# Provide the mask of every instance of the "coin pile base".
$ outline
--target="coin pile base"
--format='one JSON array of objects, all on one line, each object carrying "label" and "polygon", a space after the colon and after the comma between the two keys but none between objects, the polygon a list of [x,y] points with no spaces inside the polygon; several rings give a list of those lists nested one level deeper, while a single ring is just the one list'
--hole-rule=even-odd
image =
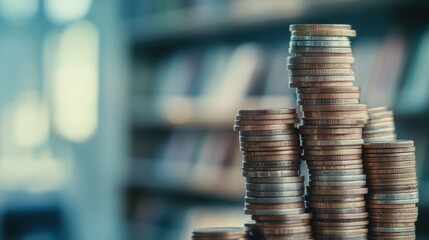
[{"label": "coin pile base", "polygon": [[239,110],[236,116],[234,130],[239,131],[240,146],[243,156],[242,168],[244,177],[246,177],[246,192],[244,213],[252,216],[253,221],[245,224],[251,235],[257,239],[312,239],[312,234],[310,220],[312,215],[305,212],[304,197],[304,177],[300,175],[300,157],[301,151],[298,132],[295,125],[298,121],[295,109],[285,109],[259,109]]},{"label": "coin pile base", "polygon": [[415,222],[417,221],[418,211],[416,204],[418,203],[418,198],[415,155],[415,149],[413,141],[401,141],[397,140],[392,142],[383,142],[365,143],[363,147],[364,151],[363,157],[368,179],[369,192],[368,196],[367,205],[369,212],[370,225],[369,232],[371,239],[415,239]]}]

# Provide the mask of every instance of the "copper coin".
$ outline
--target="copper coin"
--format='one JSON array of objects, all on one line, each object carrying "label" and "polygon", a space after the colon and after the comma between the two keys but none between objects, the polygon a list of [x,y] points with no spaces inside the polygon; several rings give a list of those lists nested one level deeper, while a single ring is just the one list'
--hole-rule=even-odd
[{"label": "copper coin", "polygon": [[299,182],[303,182],[304,180],[304,176],[295,176],[291,177],[273,177],[275,178],[269,177],[258,177],[254,178],[252,177],[248,177],[246,178],[246,182],[251,183],[284,183]]},{"label": "copper coin", "polygon": [[361,155],[308,155],[304,154],[301,159],[308,162],[311,161],[343,161],[358,160],[362,160]]},{"label": "copper coin", "polygon": [[245,171],[270,171],[287,170],[299,170],[300,168],[300,166],[298,164],[297,166],[293,166],[275,167],[243,167],[241,168]]},{"label": "copper coin", "polygon": [[353,81],[333,81],[329,82],[289,82],[289,84],[288,84],[290,88],[305,87],[322,87],[347,86],[353,86]]},{"label": "copper coin", "polygon": [[415,208],[416,206],[416,204],[398,204],[394,205],[376,204],[367,204],[367,208],[371,209],[374,208],[379,209],[377,208],[384,209],[398,209],[411,208]]},{"label": "copper coin", "polygon": [[[381,169],[400,168],[407,168],[410,166],[410,162],[409,161],[403,162],[389,162],[388,164],[383,162],[378,163],[376,162],[369,162],[365,161],[364,164],[366,168],[371,169]],[[414,163],[413,161],[412,163]]]},{"label": "copper coin", "polygon": [[308,205],[311,208],[354,208],[363,207],[366,205],[365,201],[360,201],[356,202],[309,202]]},{"label": "copper coin", "polygon": [[370,174],[368,175],[368,179],[395,179],[410,178],[414,177],[415,178],[417,177],[416,173],[406,173],[402,174],[389,174],[381,175],[375,174],[377,175]]},{"label": "copper coin", "polygon": [[369,179],[368,181],[371,186],[382,185],[386,185],[386,186],[390,185],[394,185],[411,184],[417,184],[417,178],[415,177],[410,177],[412,178],[393,179]]},{"label": "copper coin", "polygon": [[418,208],[414,206],[415,207],[403,208],[392,208],[388,209],[384,208],[373,208],[369,210],[372,213],[418,213]]},{"label": "copper coin", "polygon": [[316,214],[322,213],[325,214],[335,214],[354,213],[359,213],[366,212],[366,208],[364,207],[358,207],[354,208],[310,208],[313,213]]},{"label": "copper coin", "polygon": [[[345,104],[357,104],[361,101],[360,100],[359,98],[355,98],[351,99],[314,99],[302,100],[298,99],[297,102],[298,105],[326,105]],[[349,124],[353,124],[355,123],[351,123]],[[348,124],[346,123],[345,123],[343,124]]]},{"label": "copper coin", "polygon": [[273,147],[240,147],[240,150],[244,152],[246,152],[246,154],[250,154],[250,152],[272,152],[274,153],[278,151],[288,151],[294,149],[296,149],[295,150],[300,148],[300,146],[296,145],[295,146],[291,146]]},{"label": "copper coin", "polygon": [[[361,149],[362,147],[361,145],[357,144],[356,145],[352,145],[340,146],[341,145],[333,146],[306,146],[305,149],[310,150],[335,150],[352,149]],[[327,127],[331,126],[332,125],[327,125]]]},{"label": "copper coin", "polygon": [[394,223],[411,222],[416,222],[417,220],[417,218],[389,218],[387,219],[383,217],[381,218],[371,217],[368,219],[372,222],[377,222]]},{"label": "copper coin", "polygon": [[270,168],[287,167],[300,165],[300,162],[295,160],[291,160],[293,161],[272,161],[274,162],[268,161],[243,161],[242,163],[242,167],[244,168],[248,168],[263,167]]},{"label": "copper coin", "polygon": [[357,226],[359,227],[368,225],[369,221],[367,220],[357,220],[359,221],[343,222],[332,222],[314,221],[312,222],[313,226],[320,227],[334,228],[337,227],[353,227]]},{"label": "copper coin", "polygon": [[330,111],[334,112],[349,111],[364,111],[367,109],[367,105],[363,104],[351,104],[347,105],[319,105],[305,106],[301,106],[301,110],[305,112],[308,111],[324,111],[322,112]]},{"label": "copper coin", "polygon": [[335,195],[306,195],[305,197],[306,201],[315,202],[349,202],[364,201],[365,199],[365,197],[364,196],[354,195],[351,197],[347,197]]},{"label": "copper coin", "polygon": [[411,152],[415,152],[415,147],[407,147],[403,148],[371,148],[373,149],[368,148],[364,149],[365,153],[374,153],[378,154],[401,153]]},{"label": "copper coin", "polygon": [[[317,150],[312,150],[304,149],[303,152],[304,154],[309,155],[359,155],[359,157],[362,153],[362,149],[356,148],[352,149],[339,149],[333,150],[329,149]],[[356,136],[360,134],[354,135],[356,134],[346,134],[349,136]]]},{"label": "copper coin", "polygon": [[366,155],[365,154],[364,159],[365,161],[370,162],[393,162],[408,161],[412,161],[416,160],[416,159],[415,155],[407,155],[392,157],[394,156],[386,157],[385,156],[379,157],[369,157]]},{"label": "copper coin", "polygon": [[360,128],[345,128],[327,129],[320,129],[322,128],[316,129],[318,128],[309,129],[301,128],[300,130],[299,128],[299,133],[303,135],[310,134],[322,134],[326,135],[341,134],[362,134],[362,129]]},{"label": "copper coin", "polygon": [[294,126],[294,124],[279,124],[275,125],[260,125],[242,126],[234,125],[233,128],[234,131],[258,131],[275,130],[292,129],[296,128]]},{"label": "copper coin", "polygon": [[246,155],[243,157],[245,161],[253,162],[256,161],[264,161],[262,162],[268,161],[266,162],[273,161],[282,161],[297,160],[299,163],[300,156],[299,152],[294,154],[280,155],[266,156],[268,155],[260,156],[248,156]]},{"label": "copper coin", "polygon": [[414,145],[414,141],[410,140],[398,140],[394,142],[375,143],[368,143],[363,145],[364,149],[369,148],[396,148],[413,147]]},{"label": "copper coin", "polygon": [[301,138],[303,140],[345,140],[358,139],[362,139],[362,135],[360,134],[347,134],[329,135],[320,135],[317,134],[313,135],[302,135]]},{"label": "copper coin", "polygon": [[386,157],[384,158],[389,158],[394,157],[392,158],[399,157],[406,157],[415,156],[415,153],[413,152],[406,152],[388,153],[369,153],[365,151],[364,150],[364,155],[369,158],[381,158]]},{"label": "copper coin", "polygon": [[367,169],[366,171],[368,175],[373,174],[397,174],[412,173],[416,172],[416,170],[415,166],[413,166],[406,168],[388,169],[374,169],[376,170]]},{"label": "copper coin", "polygon": [[263,136],[240,136],[239,138],[240,142],[258,142],[277,141],[282,141],[299,140],[299,138],[298,134],[295,134],[291,135],[281,135]]},{"label": "copper coin", "polygon": [[370,191],[372,192],[387,191],[408,191],[417,190],[417,184],[403,184],[405,185],[395,186],[377,186],[373,185],[370,187]]},{"label": "copper coin", "polygon": [[371,223],[371,226],[374,227],[395,227],[393,228],[402,227],[411,227],[415,226],[415,223],[411,222],[409,223]]},{"label": "copper coin", "polygon": [[356,188],[348,189],[343,189],[327,190],[323,189],[323,190],[308,188],[307,191],[309,194],[320,195],[360,195],[368,193],[368,189],[366,188],[362,188],[354,189]]},{"label": "copper coin", "polygon": [[354,213],[336,214],[313,214],[313,218],[316,219],[327,219],[332,220],[336,219],[337,220],[356,219],[365,219],[368,217],[368,213],[367,212],[363,212],[361,213]]},{"label": "copper coin", "polygon": [[254,131],[250,131],[240,132],[239,135],[240,137],[257,136],[267,136],[278,135],[297,134],[298,132],[296,128],[291,128],[291,129],[273,130],[259,131],[261,130]]},{"label": "copper coin", "polygon": [[259,115],[255,114],[241,115],[236,115],[236,120],[276,120],[293,119],[297,118],[297,114],[295,113],[292,113],[288,114],[265,114]]},{"label": "copper coin", "polygon": [[295,147],[290,149],[290,150],[277,151],[273,151],[255,152],[243,152],[243,156],[247,157],[248,156],[268,156],[287,155],[293,155],[300,154],[302,150],[297,146],[293,146]]},{"label": "copper coin", "polygon": [[364,228],[360,229],[346,230],[336,230],[332,229],[316,230],[315,229],[314,234],[333,235],[351,235],[362,234],[366,234],[368,231],[368,229]]},{"label": "copper coin", "polygon": [[304,220],[308,220],[312,218],[312,214],[310,213],[302,213],[300,214],[281,215],[265,216],[251,216],[252,220],[267,222],[278,221],[287,221]]}]

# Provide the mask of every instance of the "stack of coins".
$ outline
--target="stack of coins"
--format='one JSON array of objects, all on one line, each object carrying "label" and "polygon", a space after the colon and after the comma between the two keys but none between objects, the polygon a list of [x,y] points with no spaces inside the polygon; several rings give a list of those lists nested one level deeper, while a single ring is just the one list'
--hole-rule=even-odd
[{"label": "stack of coins", "polygon": [[415,221],[417,220],[418,210],[416,205],[418,202],[418,197],[415,158],[415,149],[413,141],[398,141],[387,142],[365,143],[363,147],[364,151],[363,155],[365,168],[367,174],[369,191],[367,203],[370,219],[370,233],[371,239],[415,239]]},{"label": "stack of coins", "polygon": [[367,106],[360,103],[360,88],[354,85],[355,76],[351,66],[354,61],[349,39],[356,34],[350,25],[332,24],[298,24],[290,26],[291,38],[287,68],[290,76],[289,86],[297,89],[297,102],[301,107],[303,119],[300,127],[301,141],[303,152],[302,159],[306,161],[309,171],[310,179],[306,197],[307,205],[313,214],[313,236],[318,239],[365,239],[367,235],[368,214],[365,207],[365,195],[368,191],[361,157],[363,140],[362,135],[362,129],[368,118]]},{"label": "stack of coins", "polygon": [[393,112],[388,109],[387,107],[383,106],[384,107],[369,108],[368,111],[369,119],[363,130],[364,141],[367,142],[388,141],[392,141],[396,140],[395,124],[394,123]]},{"label": "stack of coins", "polygon": [[259,239],[291,237],[297,237],[301,239],[312,239],[310,222],[311,214],[306,213],[303,199],[304,189],[304,177],[300,175],[300,147],[299,136],[295,125],[298,121],[296,109],[279,108],[281,109],[263,109],[239,110],[235,121],[234,130],[239,131],[240,147],[243,154],[243,174],[246,178],[245,214],[252,215],[252,221],[245,225],[250,231],[251,236]]},{"label": "stack of coins", "polygon": [[194,229],[192,233],[192,239],[195,240],[244,240],[248,239],[248,234],[244,228],[236,227],[224,227],[222,228],[206,228]]}]

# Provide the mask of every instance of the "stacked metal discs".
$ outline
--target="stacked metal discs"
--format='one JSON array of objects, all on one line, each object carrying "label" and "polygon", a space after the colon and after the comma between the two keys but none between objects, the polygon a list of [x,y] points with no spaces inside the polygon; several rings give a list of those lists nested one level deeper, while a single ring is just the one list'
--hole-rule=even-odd
[{"label": "stacked metal discs", "polygon": [[378,107],[374,108],[369,108],[368,111],[369,119],[363,130],[363,137],[365,142],[389,141],[396,140],[396,136],[393,112],[386,107]]},{"label": "stacked metal discs", "polygon": [[306,195],[307,205],[313,214],[313,236],[318,239],[366,239],[367,235],[368,214],[365,207],[365,195],[368,191],[361,157],[363,140],[362,135],[362,129],[368,118],[366,105],[360,103],[360,88],[354,85],[355,76],[351,66],[354,61],[350,44],[349,37],[356,36],[350,25],[340,25],[300,24],[290,26],[291,38],[287,68],[289,69],[290,79],[289,86],[297,89],[297,103],[301,106],[302,114],[302,125],[300,126],[301,142],[303,149],[302,159],[306,161],[309,169],[310,180]]},{"label": "stacked metal discs", "polygon": [[248,239],[248,234],[245,230],[244,228],[236,227],[226,227],[222,228],[206,228],[194,229],[192,233],[192,239],[195,240],[244,240]]},{"label": "stacked metal discs", "polygon": [[371,239],[415,239],[415,222],[417,219],[417,210],[418,197],[416,171],[415,156],[415,149],[413,141],[398,141],[384,142],[365,143],[363,147],[364,151],[363,157],[368,181],[369,191],[367,203],[370,219],[370,235]]},{"label": "stacked metal discs", "polygon": [[252,215],[252,222],[247,223],[246,227],[250,230],[250,235],[258,239],[279,239],[295,237],[301,239],[312,239],[310,222],[311,214],[305,213],[305,209],[303,196],[304,192],[304,177],[300,175],[300,147],[299,136],[295,125],[298,121],[295,109],[280,108],[282,109],[265,109],[239,110],[236,116],[234,130],[239,132],[241,150],[243,154],[243,174],[246,178],[245,214]]}]

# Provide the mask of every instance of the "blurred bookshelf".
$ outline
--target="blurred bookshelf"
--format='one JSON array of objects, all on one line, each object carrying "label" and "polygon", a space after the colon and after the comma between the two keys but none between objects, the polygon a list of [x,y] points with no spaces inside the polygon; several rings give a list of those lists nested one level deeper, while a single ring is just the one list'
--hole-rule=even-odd
[{"label": "blurred bookshelf", "polygon": [[[126,192],[130,238],[137,239],[149,231],[152,239],[188,239],[190,228],[204,226],[209,222],[211,226],[230,224],[241,225],[246,216],[242,216],[244,180],[241,174],[241,160],[236,133],[231,130],[236,108],[283,107],[295,107],[295,93],[287,87],[288,77],[285,65],[288,54],[289,23],[349,23],[357,30],[358,36],[351,41],[356,60],[354,66],[357,84],[362,88],[362,101],[370,106],[386,105],[395,111],[396,123],[399,138],[416,140],[421,213],[417,230],[418,237],[429,236],[428,230],[422,227],[429,222],[428,215],[422,215],[429,210],[429,155],[426,150],[429,144],[427,123],[429,119],[428,106],[429,70],[426,66],[429,49],[429,20],[426,16],[429,9],[429,2],[421,0],[341,1],[336,0],[324,1],[299,0],[287,1],[247,1],[243,0],[225,1],[146,1],[126,0],[124,4],[125,25],[129,35],[129,54],[131,66],[131,130],[131,164],[129,185]],[[233,214],[216,214],[220,209],[232,209]]]}]

